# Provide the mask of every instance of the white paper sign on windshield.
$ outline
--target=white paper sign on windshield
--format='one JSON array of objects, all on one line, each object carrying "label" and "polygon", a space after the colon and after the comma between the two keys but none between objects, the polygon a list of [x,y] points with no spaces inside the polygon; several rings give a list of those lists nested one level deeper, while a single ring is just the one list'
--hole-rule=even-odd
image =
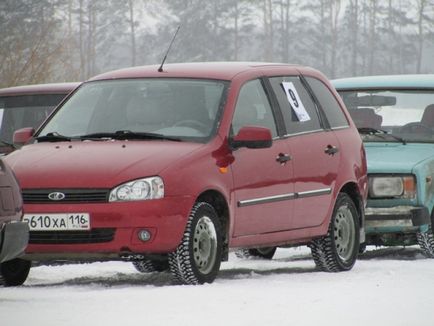
[{"label": "white paper sign on windshield", "polygon": [[291,82],[282,82],[282,85],[285,91],[288,100],[297,117],[300,122],[303,122],[311,120],[311,119],[303,104],[295,87],[295,85]]}]

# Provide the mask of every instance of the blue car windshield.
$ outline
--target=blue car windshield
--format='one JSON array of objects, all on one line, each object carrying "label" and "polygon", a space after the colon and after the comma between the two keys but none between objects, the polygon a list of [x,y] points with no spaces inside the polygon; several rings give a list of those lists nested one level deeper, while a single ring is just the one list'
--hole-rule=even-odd
[{"label": "blue car windshield", "polygon": [[429,91],[421,90],[374,90],[347,90],[339,92],[345,103],[354,122],[359,129],[364,141],[381,142],[387,141],[394,142],[402,140],[409,142],[434,142],[434,90]]},{"label": "blue car windshield", "polygon": [[61,106],[38,133],[37,140],[59,141],[70,138],[87,139],[106,138],[137,139],[168,139],[204,142],[211,138],[215,132],[220,118],[228,82],[214,80],[179,78],[144,78],[139,79],[104,80],[85,83]]}]

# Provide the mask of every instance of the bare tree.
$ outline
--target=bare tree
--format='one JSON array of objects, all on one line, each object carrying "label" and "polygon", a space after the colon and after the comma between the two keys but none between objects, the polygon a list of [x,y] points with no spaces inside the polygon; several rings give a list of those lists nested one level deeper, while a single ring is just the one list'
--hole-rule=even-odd
[{"label": "bare tree", "polygon": [[136,65],[136,40],[135,23],[134,12],[135,14],[134,7],[134,1],[132,0],[128,0],[129,12],[129,23],[130,27],[131,47],[131,65],[134,66]]},{"label": "bare tree", "polygon": [[274,38],[273,27],[273,4],[272,0],[263,0],[263,13],[264,35],[264,61],[273,61],[274,55],[273,49],[274,47],[273,36]]},{"label": "bare tree", "polygon": [[330,70],[330,77],[335,79],[336,75],[336,67],[337,53],[338,43],[339,29],[338,31],[339,16],[341,8],[341,0],[330,0],[329,7],[330,5],[330,25],[331,39]]},{"label": "bare tree", "polygon": [[359,29],[359,0],[350,0],[350,4],[351,26],[351,73],[353,76],[357,75],[357,71],[358,61],[357,62],[358,55],[358,51]]}]

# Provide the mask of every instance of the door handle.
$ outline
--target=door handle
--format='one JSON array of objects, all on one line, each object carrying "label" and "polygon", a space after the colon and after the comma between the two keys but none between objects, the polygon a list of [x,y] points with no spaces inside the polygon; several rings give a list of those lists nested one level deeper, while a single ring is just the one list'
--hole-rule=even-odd
[{"label": "door handle", "polygon": [[291,160],[291,156],[288,154],[283,153],[279,153],[277,157],[276,156],[276,161],[281,164],[285,164],[286,162]]},{"label": "door handle", "polygon": [[332,156],[337,153],[339,152],[339,148],[335,146],[333,146],[329,144],[324,151],[327,154]]}]

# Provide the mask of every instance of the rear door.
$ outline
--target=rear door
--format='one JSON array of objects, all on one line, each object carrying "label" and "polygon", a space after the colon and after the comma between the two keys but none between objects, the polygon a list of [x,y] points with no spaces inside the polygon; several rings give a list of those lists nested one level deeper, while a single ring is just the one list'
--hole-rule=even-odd
[{"label": "rear door", "polygon": [[293,181],[295,194],[293,219],[291,225],[291,229],[297,229],[318,226],[326,219],[332,200],[332,191],[334,187],[340,161],[339,143],[333,131],[324,126],[325,122],[306,83],[298,76],[270,77],[271,85],[277,97],[285,122],[287,143],[292,160],[294,177]]},{"label": "rear door", "polygon": [[291,224],[293,192],[292,175],[292,162],[284,158],[288,156],[288,148],[285,140],[278,137],[275,115],[272,109],[268,96],[260,79],[256,79],[248,82],[242,86],[238,98],[232,122],[232,129],[235,136],[243,126],[260,126],[270,129],[274,138],[271,148],[256,149],[240,148],[233,152],[234,161],[231,165],[234,181],[234,192],[236,203],[234,231],[234,236],[238,236],[260,234],[290,229]]}]

